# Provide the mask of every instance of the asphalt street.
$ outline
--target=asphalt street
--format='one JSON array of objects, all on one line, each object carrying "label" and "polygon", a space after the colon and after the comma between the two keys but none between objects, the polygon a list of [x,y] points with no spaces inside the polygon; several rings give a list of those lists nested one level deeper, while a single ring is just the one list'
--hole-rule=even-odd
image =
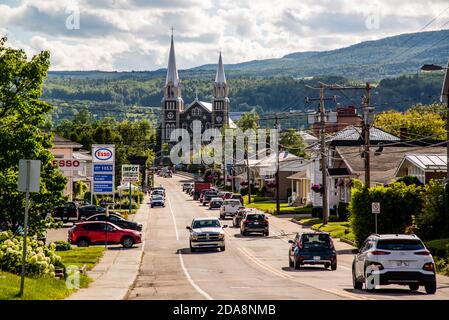
[{"label": "asphalt street", "polygon": [[351,267],[353,256],[349,245],[336,241],[336,247],[338,251],[338,270],[332,271],[317,266],[295,270],[288,266],[288,240],[293,239],[296,232],[301,232],[302,227],[284,218],[269,216],[270,228],[270,237],[265,237],[256,235],[243,237],[237,228],[232,228],[232,220],[229,219],[222,223],[230,226],[226,230],[226,251],[211,250],[191,253],[189,247],[189,233],[186,229],[194,217],[218,216],[218,210],[208,210],[183,192],[181,185],[186,178],[174,174],[173,178],[156,177],[156,185],[162,184],[166,189],[167,200],[165,208],[154,208],[149,210],[148,227],[145,236],[144,254],[138,275],[134,284],[128,294],[128,299],[294,299],[324,300],[335,299],[375,300],[380,299],[410,300],[415,299],[449,299],[449,277],[438,277],[438,289],[436,295],[426,295],[423,287],[417,292],[410,291],[408,287],[394,286],[386,286],[372,293],[352,289]]}]

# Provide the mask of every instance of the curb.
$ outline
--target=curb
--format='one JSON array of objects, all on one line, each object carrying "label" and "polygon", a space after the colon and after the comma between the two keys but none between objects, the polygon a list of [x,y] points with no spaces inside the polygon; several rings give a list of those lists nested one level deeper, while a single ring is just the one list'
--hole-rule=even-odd
[{"label": "curb", "polygon": [[352,241],[344,238],[340,238],[340,242],[343,242],[347,244],[351,245],[356,248],[357,248],[356,244]]}]

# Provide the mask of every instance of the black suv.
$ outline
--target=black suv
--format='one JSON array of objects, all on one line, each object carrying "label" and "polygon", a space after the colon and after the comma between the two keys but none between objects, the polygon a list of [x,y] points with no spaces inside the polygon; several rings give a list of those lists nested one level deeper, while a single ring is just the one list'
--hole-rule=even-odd
[{"label": "black suv", "polygon": [[79,219],[87,218],[95,214],[104,213],[106,213],[106,209],[100,206],[92,205],[88,205],[79,208]]},{"label": "black suv", "polygon": [[331,268],[331,270],[337,270],[337,254],[332,239],[328,233],[320,232],[312,232],[310,233],[297,234],[294,240],[288,240],[291,245],[289,252],[289,266],[295,269],[300,269],[302,265],[324,265],[325,268]]},{"label": "black suv", "polygon": [[246,212],[242,218],[240,226],[240,231],[241,235],[245,236],[251,233],[261,233],[265,236],[269,236],[269,224],[266,216],[262,213]]}]

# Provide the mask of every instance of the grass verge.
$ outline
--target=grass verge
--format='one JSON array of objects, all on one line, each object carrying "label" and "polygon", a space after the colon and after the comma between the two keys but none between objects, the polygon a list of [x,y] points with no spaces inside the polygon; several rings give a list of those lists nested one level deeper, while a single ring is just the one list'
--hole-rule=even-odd
[{"label": "grass verge", "polygon": [[[77,290],[75,289],[68,289],[64,280],[59,280],[52,278],[32,278],[26,277],[25,284],[24,297],[17,297],[20,285],[20,276],[12,273],[0,271],[0,300],[9,300],[13,299],[30,300],[55,300],[64,299]],[[80,267],[86,264],[88,270],[92,268],[100,259],[104,252],[104,247],[89,247],[85,248],[75,248],[65,251],[58,251],[57,254],[61,256],[62,261],[66,267],[72,265]],[[80,288],[86,288],[92,280],[86,274],[80,274]]]},{"label": "grass verge", "polygon": [[[285,202],[281,202],[280,205],[280,214],[311,214],[313,208],[309,207],[300,207],[290,206]],[[276,202],[271,200],[271,201],[258,202],[256,201],[249,204],[246,203],[245,206],[249,208],[255,208],[264,212],[272,214],[276,213]]]},{"label": "grass verge", "polygon": [[355,242],[355,236],[352,231],[350,224],[350,222],[346,221],[342,222],[330,222],[326,225],[323,225],[320,221],[320,223],[315,224],[311,227],[313,230],[327,232],[334,238],[341,238],[349,240],[353,242]]}]

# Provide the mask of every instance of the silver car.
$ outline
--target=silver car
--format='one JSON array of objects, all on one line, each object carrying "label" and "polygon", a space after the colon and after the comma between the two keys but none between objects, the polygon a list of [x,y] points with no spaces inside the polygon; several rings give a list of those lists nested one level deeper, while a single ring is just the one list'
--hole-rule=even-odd
[{"label": "silver car", "polygon": [[191,225],[186,227],[190,232],[190,248],[191,252],[195,252],[198,248],[218,248],[222,251],[225,251],[225,234],[223,228],[227,228],[227,224],[222,226],[218,218],[209,217],[207,218],[197,218],[193,219]]}]

